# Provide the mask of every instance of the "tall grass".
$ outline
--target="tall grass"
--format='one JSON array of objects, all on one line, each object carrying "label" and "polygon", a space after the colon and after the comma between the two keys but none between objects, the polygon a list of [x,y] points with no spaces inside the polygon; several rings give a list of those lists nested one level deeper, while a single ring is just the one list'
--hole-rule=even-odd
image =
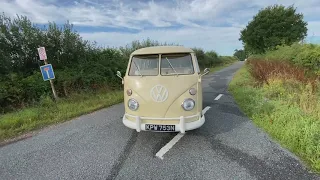
[{"label": "tall grass", "polygon": [[255,79],[257,82],[269,84],[269,79],[280,78],[278,79],[288,80],[292,80],[297,81],[303,83],[309,83],[312,85],[313,89],[315,89],[318,81],[319,81],[319,76],[313,73],[307,72],[309,71],[305,68],[298,66],[295,65],[287,61],[279,61],[260,59],[250,59],[246,62],[250,65],[248,67],[251,74]]},{"label": "tall grass", "polygon": [[262,128],[285,147],[292,151],[308,164],[315,171],[320,172],[320,97],[319,78],[314,75],[306,75],[306,70],[286,62],[280,61],[274,61],[259,59],[251,59],[246,64],[235,76],[230,84],[229,89],[235,98],[240,107],[258,126]]}]

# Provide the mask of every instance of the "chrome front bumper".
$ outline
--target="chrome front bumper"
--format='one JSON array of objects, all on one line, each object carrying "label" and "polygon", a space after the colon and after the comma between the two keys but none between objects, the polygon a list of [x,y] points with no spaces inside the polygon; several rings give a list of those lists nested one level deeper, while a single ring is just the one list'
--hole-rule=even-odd
[{"label": "chrome front bumper", "polygon": [[[205,118],[204,113],[198,120],[186,123],[185,120],[190,118],[199,117],[199,114],[191,116],[183,116],[172,118],[160,118],[148,117],[144,117],[136,116],[128,114],[124,114],[123,119],[123,124],[129,128],[134,129],[138,132],[142,131],[146,131],[145,127],[145,123],[141,123],[141,120],[147,119],[148,120],[179,120],[179,124],[172,124],[170,125],[175,125],[175,131],[173,132],[178,132],[185,133],[185,131],[192,130],[200,127],[204,124],[205,120]],[[126,118],[127,116],[135,119],[135,122],[131,121]],[[162,131],[165,132],[169,132],[167,131]]]}]

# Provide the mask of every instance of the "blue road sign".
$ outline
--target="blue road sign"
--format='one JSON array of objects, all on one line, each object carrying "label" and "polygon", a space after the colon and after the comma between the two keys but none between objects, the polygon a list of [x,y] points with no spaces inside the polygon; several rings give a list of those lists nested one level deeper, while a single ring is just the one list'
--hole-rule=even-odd
[{"label": "blue road sign", "polygon": [[40,68],[44,81],[51,80],[49,79],[54,79],[55,77],[52,66],[51,64],[47,64],[47,65],[40,66]]}]

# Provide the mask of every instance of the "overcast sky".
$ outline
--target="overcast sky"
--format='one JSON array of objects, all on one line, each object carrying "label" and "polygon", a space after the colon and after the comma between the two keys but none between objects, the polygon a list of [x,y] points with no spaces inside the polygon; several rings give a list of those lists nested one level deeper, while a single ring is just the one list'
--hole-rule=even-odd
[{"label": "overcast sky", "polygon": [[261,8],[277,3],[288,5],[294,4],[298,11],[303,13],[305,19],[308,23],[308,42],[320,43],[320,0],[161,0],[155,0],[151,1],[145,0],[43,0],[0,0],[0,10],[9,16],[22,15],[27,15],[34,23],[45,24],[49,21],[62,24],[68,20],[75,25],[75,28],[81,35],[85,39],[98,42],[101,45],[114,47],[123,46],[134,40],[142,40],[148,38],[162,42],[174,43],[178,43],[187,47],[200,47],[206,50],[214,50],[222,55],[229,55],[233,54],[234,50],[242,48],[242,43],[238,40],[240,31],[252,18]]}]

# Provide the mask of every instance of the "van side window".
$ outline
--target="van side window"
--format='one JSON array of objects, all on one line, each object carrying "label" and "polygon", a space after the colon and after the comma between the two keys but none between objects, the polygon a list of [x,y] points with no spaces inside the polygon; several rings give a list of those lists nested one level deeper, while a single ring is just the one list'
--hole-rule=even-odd
[{"label": "van side window", "polygon": [[141,76],[139,75],[148,76],[154,76],[158,75],[159,63],[159,55],[138,55],[132,57],[131,63],[129,71],[129,76]]}]

